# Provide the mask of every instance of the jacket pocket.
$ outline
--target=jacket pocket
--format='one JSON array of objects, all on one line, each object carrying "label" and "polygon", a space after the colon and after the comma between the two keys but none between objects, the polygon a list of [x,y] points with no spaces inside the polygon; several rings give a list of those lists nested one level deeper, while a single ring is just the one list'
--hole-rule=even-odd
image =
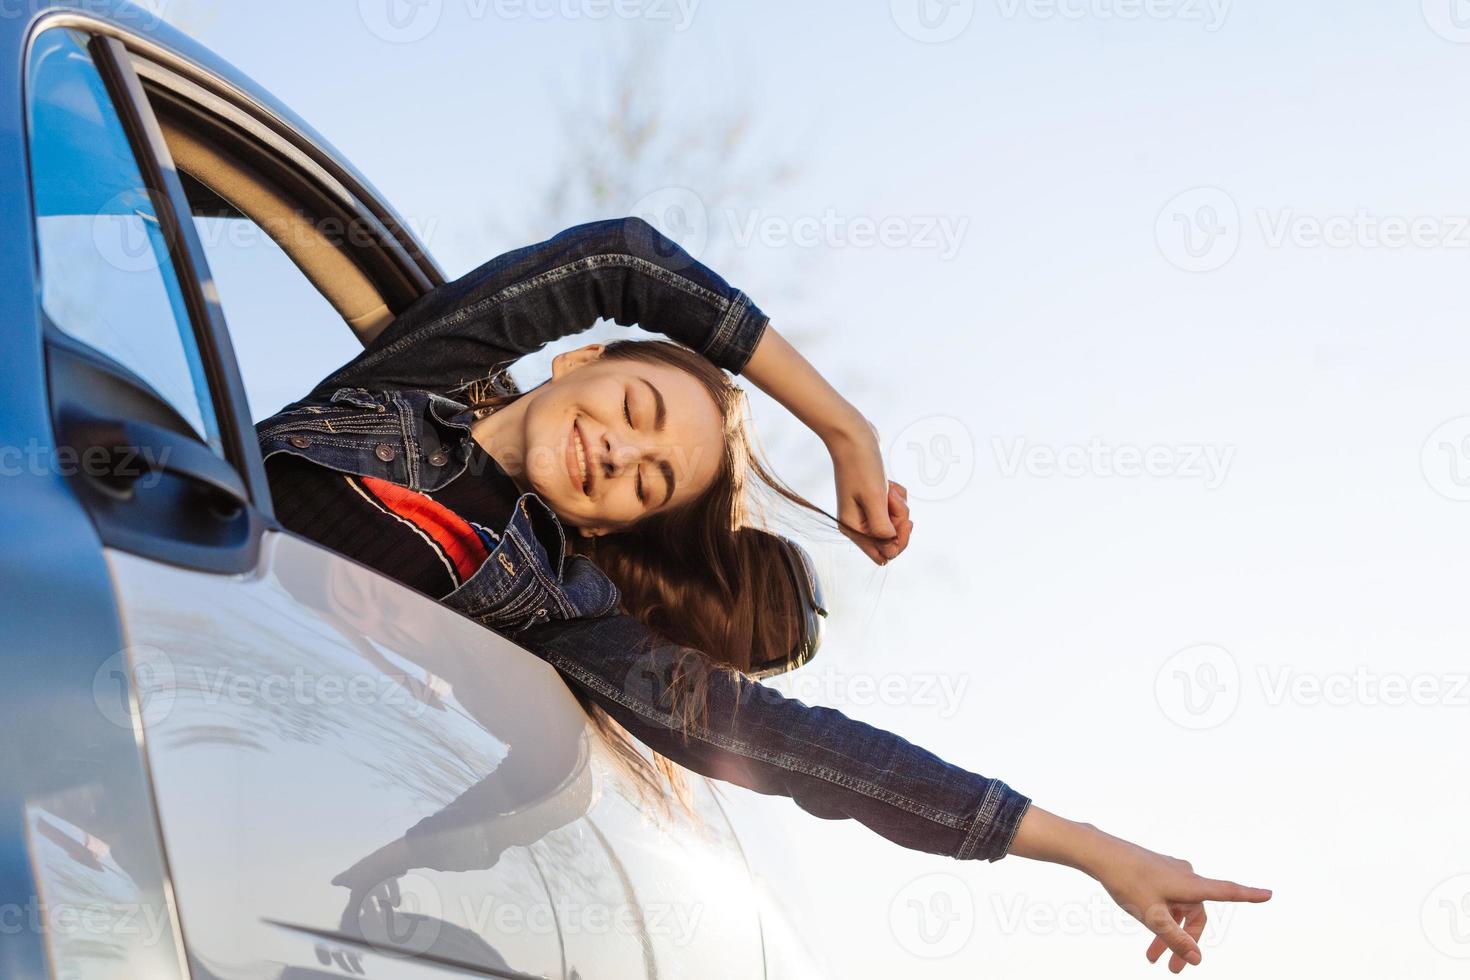
[{"label": "jacket pocket", "polygon": [[388,411],[383,399],[362,387],[344,387],[334,391],[330,397],[332,403],[346,403],[381,413]]}]

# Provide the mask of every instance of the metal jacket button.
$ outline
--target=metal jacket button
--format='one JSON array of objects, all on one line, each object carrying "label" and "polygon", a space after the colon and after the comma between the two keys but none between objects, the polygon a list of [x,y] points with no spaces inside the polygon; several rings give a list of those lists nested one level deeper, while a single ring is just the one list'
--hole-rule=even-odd
[{"label": "metal jacket button", "polygon": [[294,434],[288,437],[289,442],[294,448],[303,449],[310,445],[310,440],[307,436],[299,434]]},{"label": "metal jacket button", "polygon": [[378,458],[385,462],[392,461],[395,457],[395,453],[393,448],[386,444],[381,444],[376,447],[375,453]]},{"label": "metal jacket button", "polygon": [[442,466],[446,464],[448,460],[447,454],[442,450],[437,450],[428,457],[428,462],[434,466]]}]

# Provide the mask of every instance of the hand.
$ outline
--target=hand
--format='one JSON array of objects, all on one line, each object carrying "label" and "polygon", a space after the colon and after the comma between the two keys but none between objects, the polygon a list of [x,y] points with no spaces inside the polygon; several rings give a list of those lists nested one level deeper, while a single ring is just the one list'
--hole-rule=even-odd
[{"label": "hand", "polygon": [[[862,430],[845,432],[826,440],[833,463],[838,505],[838,517],[846,526],[841,531],[877,564],[883,565],[907,548],[913,525],[909,517],[906,489],[895,482],[886,480],[876,431],[866,421]],[[849,526],[887,540],[875,542],[849,530]]]},{"label": "hand", "polygon": [[1097,860],[1095,876],[1119,906],[1157,935],[1145,953],[1151,963],[1157,962],[1166,949],[1172,951],[1169,963],[1170,972],[1178,974],[1187,964],[1200,965],[1201,954],[1198,944],[1207,920],[1203,901],[1265,902],[1271,898],[1271,890],[1244,886],[1230,881],[1206,878],[1195,874],[1189,862],[1156,853],[1121,839],[1111,837]]}]

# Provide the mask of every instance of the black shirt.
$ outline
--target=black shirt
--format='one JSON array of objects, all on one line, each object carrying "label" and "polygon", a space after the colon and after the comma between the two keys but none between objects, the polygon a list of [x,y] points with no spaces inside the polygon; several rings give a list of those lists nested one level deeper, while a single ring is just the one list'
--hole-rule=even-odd
[{"label": "black shirt", "polygon": [[515,481],[471,438],[467,470],[438,491],[422,494],[381,480],[342,473],[290,453],[277,453],[266,460],[265,467],[278,520],[288,529],[378,570],[432,597],[441,599],[469,577],[494,547],[521,493]]}]

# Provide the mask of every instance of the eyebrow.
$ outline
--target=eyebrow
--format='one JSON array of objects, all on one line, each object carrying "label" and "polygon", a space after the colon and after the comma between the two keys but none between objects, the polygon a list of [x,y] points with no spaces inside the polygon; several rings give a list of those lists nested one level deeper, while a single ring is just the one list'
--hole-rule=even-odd
[{"label": "eyebrow", "polygon": [[[644,382],[652,393],[655,401],[655,430],[661,432],[665,429],[667,417],[666,406],[662,395],[658,388],[648,379],[642,378]],[[666,482],[666,492],[665,497],[660,506],[666,505],[675,493],[675,480],[672,465],[664,460],[659,463],[659,468]]]},{"label": "eyebrow", "polygon": [[667,416],[665,402],[658,388],[647,379],[642,378],[652,393],[655,401],[655,429],[660,432],[664,430]]}]

